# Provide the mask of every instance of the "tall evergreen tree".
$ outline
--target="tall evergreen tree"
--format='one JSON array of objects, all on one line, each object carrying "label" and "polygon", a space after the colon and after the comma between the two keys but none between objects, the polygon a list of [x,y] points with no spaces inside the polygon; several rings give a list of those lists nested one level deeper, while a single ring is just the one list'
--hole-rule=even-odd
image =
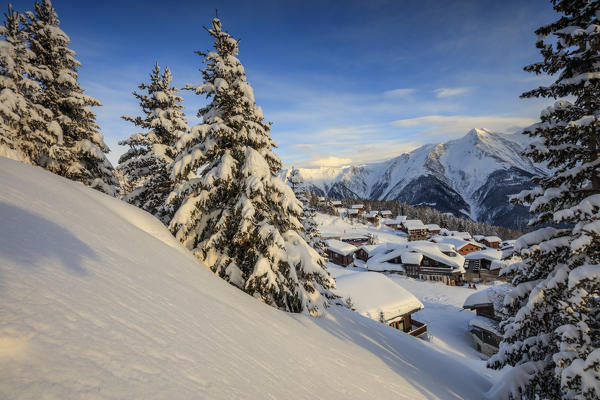
[{"label": "tall evergreen tree", "polygon": [[27,35],[23,23],[26,19],[9,5],[5,18],[4,25],[0,27],[0,34],[3,38],[0,42],[0,155],[38,165],[45,166],[49,163],[52,146],[62,142],[62,135],[57,125],[48,124],[52,115],[51,111],[37,103],[42,90],[41,86],[36,81],[49,74],[49,70],[42,68],[36,68],[32,63],[34,56],[33,52],[28,48]]},{"label": "tall evergreen tree", "polygon": [[56,132],[62,134],[62,145],[51,156],[56,162],[48,163],[47,168],[63,176],[83,183],[113,196],[118,182],[114,175],[112,166],[106,157],[109,150],[104,141],[94,114],[90,107],[102,105],[97,99],[84,94],[78,82],[78,68],[81,64],[75,57],[75,52],[69,48],[70,39],[59,27],[60,22],[50,0],[35,1],[34,12],[27,12],[27,29],[30,48],[34,55],[34,65],[39,68],[48,69],[49,73],[42,76],[40,81],[43,91],[40,97],[40,104],[51,111],[53,115],[52,126]]},{"label": "tall evergreen tree", "polygon": [[525,67],[527,71],[558,76],[553,84],[524,93],[522,97],[542,97],[563,98],[571,95],[574,101],[561,100],[541,112],[541,122],[528,129],[528,134],[536,139],[526,154],[537,162],[544,162],[555,171],[548,176],[534,179],[538,188],[519,194],[519,201],[529,205],[533,216],[530,225],[553,225],[561,228],[545,227],[521,237],[515,247],[524,260],[502,271],[509,276],[516,288],[504,303],[503,337],[499,353],[490,359],[488,365],[495,368],[510,365],[514,367],[504,380],[504,388],[497,389],[502,398],[600,399],[600,101],[600,20],[600,2],[585,0],[553,0],[554,8],[562,16],[558,20],[537,30],[539,48],[545,60]]},{"label": "tall evergreen tree", "polygon": [[[327,304],[327,296],[332,296],[330,289],[336,284],[325,268],[322,259],[298,233],[303,228],[298,219],[302,212],[301,204],[287,185],[275,175],[281,166],[280,159],[271,151],[275,144],[269,134],[270,124],[263,121],[262,111],[255,103],[253,90],[246,80],[244,69],[238,58],[238,41],[222,30],[220,20],[215,18],[207,30],[214,39],[215,52],[199,53],[207,65],[202,71],[204,83],[197,87],[187,87],[212,99],[209,105],[199,110],[202,123],[194,127],[190,134],[183,136],[177,145],[181,152],[174,165],[173,175],[180,183],[170,200],[179,207],[169,227],[176,237],[219,276],[267,304],[286,311],[319,314]],[[199,170],[197,178],[189,179],[190,173]]]},{"label": "tall evergreen tree", "polygon": [[172,216],[172,212],[166,204],[166,200],[174,185],[170,177],[170,168],[176,154],[175,145],[184,133],[189,131],[182,105],[183,99],[177,95],[178,89],[171,86],[172,74],[167,66],[161,75],[161,70],[157,62],[150,76],[150,84],[143,83],[138,86],[140,90],[147,91],[148,94],[132,93],[138,99],[144,115],[135,117],[126,116],[122,118],[147,131],[133,134],[127,139],[118,143],[130,147],[128,151],[120,157],[118,169],[124,173],[125,180],[134,187],[134,190],[124,196],[124,200],[141,208],[153,214],[167,224]]},{"label": "tall evergreen tree", "polygon": [[292,168],[288,180],[296,197],[302,204],[303,211],[299,219],[302,225],[304,230],[302,235],[308,244],[309,244],[323,256],[325,253],[325,248],[323,242],[320,237],[320,233],[317,222],[315,221],[316,211],[314,207],[311,207],[304,181],[298,169]]}]

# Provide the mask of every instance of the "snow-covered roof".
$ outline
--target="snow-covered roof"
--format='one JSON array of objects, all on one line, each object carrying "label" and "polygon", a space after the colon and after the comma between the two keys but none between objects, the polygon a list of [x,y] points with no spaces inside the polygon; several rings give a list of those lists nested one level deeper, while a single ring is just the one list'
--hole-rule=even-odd
[{"label": "snow-covered roof", "polygon": [[405,314],[417,311],[423,308],[423,305],[416,297],[384,275],[373,272],[364,272],[344,275],[336,279],[337,293],[343,297],[350,297],[357,312],[372,319],[379,321],[383,312],[383,319],[387,322]]},{"label": "snow-covered roof", "polygon": [[330,239],[325,241],[326,247],[330,250],[336,253],[343,255],[349,255],[355,252],[357,249],[356,247],[350,244],[341,241],[336,239]]},{"label": "snow-covered roof", "polygon": [[345,241],[364,240],[368,240],[370,236],[354,233],[345,233],[340,235],[340,240]]},{"label": "snow-covered roof", "polygon": [[421,220],[406,220],[402,222],[403,226],[408,230],[417,229],[427,229],[426,227]]},{"label": "snow-covered roof", "polygon": [[403,244],[388,244],[388,251],[384,253],[380,253],[372,257],[367,263],[367,269],[382,270],[383,266],[381,265],[395,258],[399,257],[403,263],[415,265],[419,265],[424,255],[431,259],[449,266],[457,272],[464,273],[464,257],[455,252],[453,257],[443,253],[439,246],[435,243],[424,241],[416,241]]},{"label": "snow-covered roof", "polygon": [[408,251],[403,253],[402,252],[401,259],[403,264],[414,265],[420,265],[420,264],[422,260],[423,256],[422,254],[417,252]]},{"label": "snow-covered roof", "polygon": [[495,302],[503,300],[505,295],[512,290],[512,286],[508,284],[492,286],[488,288],[477,291],[467,297],[463,305],[463,308],[473,308],[493,305]]},{"label": "snow-covered roof", "polygon": [[406,221],[406,217],[404,216],[398,216],[392,219],[386,219],[382,222],[387,225],[391,225],[396,224],[394,225],[399,225],[403,223]]},{"label": "snow-covered roof", "polygon": [[500,260],[502,259],[502,253],[500,250],[487,248],[482,250],[475,252],[470,253],[465,256],[465,259],[469,260],[484,259],[491,261]]},{"label": "snow-covered roof", "polygon": [[403,225],[404,223],[404,226],[408,227],[413,225],[417,225],[424,226],[424,225],[422,221],[417,219],[413,219],[415,220],[404,220]]},{"label": "snow-covered roof", "polygon": [[502,335],[499,329],[499,323],[489,318],[482,316],[476,316],[469,321],[469,325],[495,334],[497,336],[501,337]]},{"label": "snow-covered roof", "polygon": [[428,224],[426,225],[425,225],[428,230],[438,230],[438,232],[441,228],[440,229],[439,225],[435,224]]},{"label": "snow-covered roof", "polygon": [[350,207],[353,209],[363,209],[364,207],[364,205],[362,204],[354,204]]},{"label": "snow-covered roof", "polygon": [[473,235],[473,239],[477,241],[480,241],[484,239],[486,237],[483,235]]},{"label": "snow-covered roof", "polygon": [[490,243],[495,242],[501,242],[501,239],[499,237],[495,236],[487,236],[483,239]]},{"label": "snow-covered roof", "polygon": [[459,250],[465,246],[469,244],[477,247],[483,249],[484,246],[478,243],[471,241],[462,239],[458,237],[452,236],[447,236],[435,235],[431,240],[437,243],[452,244],[456,250]]},{"label": "snow-covered roof", "polygon": [[347,209],[347,214],[351,215],[358,214],[359,210],[357,209]]},{"label": "snow-covered roof", "polygon": [[392,212],[389,210],[383,210],[379,212],[381,213],[379,214],[384,215],[392,215]]},{"label": "snow-covered roof", "polygon": [[386,250],[386,244],[370,245],[366,244],[368,245],[362,245],[357,248],[365,251],[369,256],[374,256],[372,255],[377,254]]},{"label": "snow-covered roof", "polygon": [[333,201],[330,203],[335,206],[336,205],[341,205],[342,203],[341,201],[337,200]]},{"label": "snow-covered roof", "polygon": [[464,273],[464,257],[456,252],[454,256],[451,256],[444,254],[437,244],[425,241],[414,241],[407,244],[408,247],[421,253],[431,259],[449,266],[457,272]]},{"label": "snow-covered roof", "polygon": [[369,213],[365,214],[365,217],[368,218],[373,218],[377,216],[378,216],[378,211],[370,211]]}]

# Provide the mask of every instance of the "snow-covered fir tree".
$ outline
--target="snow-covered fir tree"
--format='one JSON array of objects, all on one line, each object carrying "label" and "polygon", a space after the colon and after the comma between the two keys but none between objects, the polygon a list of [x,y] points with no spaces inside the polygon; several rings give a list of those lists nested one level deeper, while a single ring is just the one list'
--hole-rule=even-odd
[{"label": "snow-covered fir tree", "polygon": [[51,155],[52,161],[43,166],[58,174],[83,183],[111,195],[115,195],[118,182],[114,175],[112,166],[106,157],[109,150],[104,141],[91,106],[101,106],[98,100],[84,93],[78,82],[78,68],[81,64],[75,57],[75,52],[69,48],[70,39],[59,27],[60,22],[50,0],[42,0],[35,3],[33,12],[26,12],[27,19],[26,24],[30,49],[34,55],[33,63],[37,68],[50,71],[39,78],[39,82],[43,89],[38,103],[52,111],[51,132],[61,138],[61,145],[55,148]]},{"label": "snow-covered fir tree", "polygon": [[292,168],[289,175],[288,180],[296,197],[302,204],[303,209],[302,214],[299,219],[304,228],[303,237],[310,245],[322,255],[325,255],[325,248],[323,242],[320,237],[320,233],[317,222],[315,221],[316,211],[314,207],[311,207],[304,181],[298,169]]},{"label": "snow-covered fir tree", "polygon": [[148,93],[132,93],[139,101],[143,116],[131,117],[126,115],[122,118],[145,130],[144,132],[134,134],[118,144],[129,146],[129,150],[120,157],[118,169],[122,171],[125,179],[134,189],[124,196],[124,200],[149,212],[168,224],[172,215],[171,207],[166,204],[166,200],[173,188],[173,182],[170,177],[170,168],[176,154],[175,145],[184,133],[189,131],[182,105],[183,99],[177,95],[178,89],[171,86],[172,74],[167,66],[162,74],[160,67],[157,63],[150,75],[150,82],[140,84],[137,88]]},{"label": "snow-covered fir tree", "polygon": [[499,389],[500,397],[536,399],[600,399],[600,96],[600,1],[553,1],[554,9],[562,15],[558,20],[537,30],[539,48],[544,60],[526,67],[527,71],[558,76],[553,84],[524,93],[522,97],[545,97],[560,98],[571,97],[574,101],[560,100],[541,112],[541,121],[526,132],[536,139],[526,154],[535,161],[553,167],[553,173],[535,180],[538,188],[520,194],[517,200],[529,205],[533,217],[529,224],[546,226],[519,238],[515,248],[524,260],[503,270],[517,287],[504,301],[503,337],[498,354],[491,358],[488,365],[495,368],[511,365],[515,367],[503,378],[504,389]]},{"label": "snow-covered fir tree", "polygon": [[5,18],[4,25],[0,27],[0,34],[2,38],[0,42],[0,155],[21,161],[43,166],[51,162],[50,156],[53,146],[61,143],[62,137],[60,130],[56,124],[50,124],[52,112],[37,102],[41,93],[42,89],[37,80],[48,75],[49,71],[43,68],[38,68],[33,65],[34,53],[29,49],[24,23],[25,19],[23,15],[17,12],[9,5]]},{"label": "snow-covered fir tree", "polygon": [[[196,87],[187,87],[212,99],[209,105],[199,110],[202,123],[192,128],[191,133],[183,136],[178,144],[179,155],[174,165],[173,177],[180,182],[170,199],[177,209],[169,228],[182,243],[219,276],[260,300],[279,309],[291,312],[321,313],[326,306],[335,282],[326,269],[322,258],[300,235],[302,227],[298,219],[302,212],[302,206],[289,186],[275,175],[281,166],[280,159],[271,151],[275,144],[270,135],[270,124],[263,121],[262,109],[255,104],[253,90],[247,81],[243,67],[238,58],[238,41],[222,30],[220,20],[215,18],[207,30],[214,39],[215,51],[197,53],[205,58],[206,68],[202,71],[204,83]],[[197,172],[197,177],[189,179],[190,172]]]}]

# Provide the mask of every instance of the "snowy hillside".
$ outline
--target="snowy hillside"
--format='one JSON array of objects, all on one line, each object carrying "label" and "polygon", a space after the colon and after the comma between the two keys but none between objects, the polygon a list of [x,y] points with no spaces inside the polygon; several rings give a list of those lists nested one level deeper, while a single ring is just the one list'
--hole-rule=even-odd
[{"label": "snowy hillside", "polygon": [[0,398],[134,398],[343,398],[480,399],[490,386],[489,379],[467,365],[436,351],[432,345],[344,309],[334,308],[321,319],[274,310],[231,286],[197,263],[152,216],[120,201],[37,168],[0,157],[0,357]]},{"label": "snowy hillside", "polygon": [[[395,200],[407,202],[414,205],[424,204],[445,212],[450,212],[457,216],[463,215],[482,222],[515,227],[527,220],[528,214],[525,208],[508,204],[508,196],[531,186],[530,181],[532,176],[546,173],[543,169],[533,165],[530,160],[520,155],[529,139],[519,134],[511,135],[496,133],[483,129],[473,129],[465,137],[437,145],[426,145],[385,162],[356,166],[337,168],[300,169],[300,173],[310,188],[320,194],[334,198],[349,197],[377,200]],[[283,171],[284,177],[290,172]]]}]

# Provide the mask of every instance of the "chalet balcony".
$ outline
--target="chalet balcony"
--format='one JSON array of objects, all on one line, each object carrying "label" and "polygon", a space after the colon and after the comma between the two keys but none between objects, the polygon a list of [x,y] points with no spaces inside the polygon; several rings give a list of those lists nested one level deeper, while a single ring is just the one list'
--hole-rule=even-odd
[{"label": "chalet balcony", "polygon": [[408,333],[413,336],[418,337],[426,336],[427,334],[427,324],[417,321],[413,319],[411,322],[412,322],[411,330]]}]

